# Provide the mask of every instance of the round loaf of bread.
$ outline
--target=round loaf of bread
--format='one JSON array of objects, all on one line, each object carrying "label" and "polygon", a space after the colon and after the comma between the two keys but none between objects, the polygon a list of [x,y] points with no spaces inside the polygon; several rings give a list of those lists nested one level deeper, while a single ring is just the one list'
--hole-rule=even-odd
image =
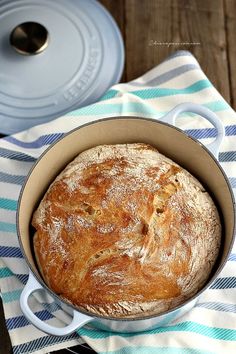
[{"label": "round loaf of bread", "polygon": [[149,145],[141,143],[134,144],[104,145],[92,148],[78,155],[60,174],[51,185],[34,213],[32,222],[35,232],[33,240],[35,253],[40,272],[48,286],[57,294],[80,309],[104,316],[129,318],[161,313],[180,304],[193,295],[203,286],[209,277],[219,252],[221,237],[221,224],[217,209],[211,197],[195,177]]}]

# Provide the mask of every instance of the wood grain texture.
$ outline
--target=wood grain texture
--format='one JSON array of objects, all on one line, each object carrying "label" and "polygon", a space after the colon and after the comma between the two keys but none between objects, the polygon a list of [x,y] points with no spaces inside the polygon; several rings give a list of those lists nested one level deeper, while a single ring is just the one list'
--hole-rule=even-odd
[{"label": "wood grain texture", "polygon": [[[131,80],[141,75],[146,71],[159,63],[171,53],[179,49],[191,51],[196,57],[208,77],[229,103],[230,100],[229,72],[228,72],[224,8],[223,0],[197,0],[192,1],[188,0],[151,0],[147,1],[139,0],[126,0],[125,4],[126,10],[126,24],[125,28],[126,48],[126,74],[127,80]],[[188,44],[189,43],[200,43],[200,45]],[[165,43],[172,43],[171,45],[163,44]]]},{"label": "wood grain texture", "polygon": [[99,2],[111,13],[118,25],[123,35],[124,31],[124,28],[125,24],[124,19],[125,21],[125,0],[100,0]]},{"label": "wood grain texture", "polygon": [[225,18],[226,26],[227,48],[228,61],[229,75],[229,81],[231,96],[231,104],[236,110],[236,67],[235,63],[236,59],[236,1],[234,0],[224,0],[225,6]]},{"label": "wood grain texture", "polygon": [[[100,0],[101,3],[111,12],[118,24],[124,39],[126,51],[126,63],[123,75],[121,81],[125,82],[134,79],[161,62],[169,54],[179,49],[189,50],[195,55],[206,74],[226,100],[236,109],[236,68],[235,64],[236,52],[236,0],[115,0]],[[0,348],[6,349],[4,353],[10,353],[10,348],[5,347],[5,340],[6,336],[5,327],[3,321],[3,313],[0,305]],[[150,45],[152,40],[159,42],[200,42],[202,45],[174,45],[170,46]],[[83,353],[84,348],[73,348],[75,352]],[[59,353],[70,353],[66,349]]]},{"label": "wood grain texture", "polygon": [[5,325],[4,314],[1,298],[0,299],[0,353],[3,354],[8,354],[12,353],[12,351],[10,339]]},{"label": "wood grain texture", "polygon": [[[123,37],[124,41],[124,46],[125,44],[125,17],[126,19],[125,12],[125,0],[100,0],[100,2],[112,15],[117,23]],[[124,70],[121,78],[121,82],[126,82],[127,80],[126,74],[126,70]]]}]

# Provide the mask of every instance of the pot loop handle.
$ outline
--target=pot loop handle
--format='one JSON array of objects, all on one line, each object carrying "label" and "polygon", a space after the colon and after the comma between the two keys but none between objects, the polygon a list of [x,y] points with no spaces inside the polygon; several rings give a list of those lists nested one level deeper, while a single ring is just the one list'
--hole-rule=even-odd
[{"label": "pot loop handle", "polygon": [[44,287],[39,283],[31,272],[29,272],[29,277],[27,283],[22,292],[20,298],[20,306],[23,313],[28,320],[36,327],[40,330],[48,334],[58,336],[63,336],[68,335],[74,332],[89,322],[93,320],[93,318],[83,314],[75,310],[73,312],[73,318],[71,323],[62,328],[52,326],[41,320],[33,313],[28,304],[29,297],[33,292],[37,290],[44,289]]},{"label": "pot loop handle", "polygon": [[184,112],[189,112],[197,114],[203,117],[209,121],[215,127],[217,131],[217,135],[214,141],[209,144],[206,145],[207,149],[214,155],[217,160],[219,159],[219,152],[220,146],[225,135],[225,131],[224,126],[220,119],[218,118],[216,114],[204,106],[192,103],[183,103],[178,105],[168,113],[160,119],[163,122],[169,123],[170,124],[175,125],[176,120],[177,116]]}]

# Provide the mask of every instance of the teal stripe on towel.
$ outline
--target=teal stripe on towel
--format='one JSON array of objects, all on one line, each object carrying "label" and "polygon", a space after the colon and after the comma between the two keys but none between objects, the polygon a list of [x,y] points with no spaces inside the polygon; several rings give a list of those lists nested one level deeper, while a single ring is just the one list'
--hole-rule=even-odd
[{"label": "teal stripe on towel", "polygon": [[[159,111],[147,104],[138,102],[128,102],[121,104],[122,103],[110,104],[101,104],[91,105],[71,112],[66,115],[72,117],[76,116],[95,115],[93,116],[100,115],[112,115],[116,114],[118,115],[131,113],[131,112],[139,116],[139,114],[145,115],[147,117],[149,116],[155,118],[160,118],[168,112],[166,111]],[[208,108],[215,112],[225,110],[229,108],[228,104],[223,101],[211,101],[202,105]],[[189,115],[188,113],[183,115]]]},{"label": "teal stripe on towel", "polygon": [[147,346],[143,346],[137,345],[139,346],[133,346],[133,344],[129,346],[125,346],[117,350],[112,351],[98,352],[101,354],[214,354],[214,352],[204,350],[187,348],[169,347],[159,347]]},{"label": "teal stripe on towel", "polygon": [[9,210],[16,211],[17,207],[17,201],[12,199],[2,198],[0,198],[0,208]]},{"label": "teal stripe on towel", "polygon": [[15,233],[16,231],[16,225],[12,223],[2,222],[1,220],[0,225],[0,231],[7,232],[11,232]]},{"label": "teal stripe on towel", "polygon": [[212,87],[211,81],[207,80],[199,80],[193,84],[184,88],[180,89],[159,88],[155,88],[139,90],[130,92],[131,93],[143,99],[149,99],[168,96],[183,94],[192,94],[200,91],[206,88]]},{"label": "teal stripe on towel", "polygon": [[[192,94],[200,91],[206,88],[212,87],[211,81],[207,80],[199,80],[193,84],[184,88],[180,89],[158,88],[149,88],[140,90],[128,91],[123,94],[127,94],[126,93],[132,94],[139,97],[143,99],[149,99],[161,97],[170,96],[180,94]],[[118,96],[118,93],[121,97],[123,93],[118,91],[119,90],[111,89],[100,99],[100,101],[110,99]]]},{"label": "teal stripe on towel", "polygon": [[8,302],[18,301],[20,297],[22,290],[13,290],[15,291],[5,292],[7,293],[2,293],[2,298],[4,303],[10,303]]},{"label": "teal stripe on towel", "polygon": [[13,276],[13,274],[10,270],[9,268],[5,267],[4,268],[0,268],[0,278],[4,278],[8,277]]},{"label": "teal stripe on towel", "polygon": [[130,112],[136,113],[138,116],[140,112],[141,114],[145,114],[145,116],[154,115],[158,118],[162,116],[164,112],[159,112],[155,109],[147,104],[143,103],[135,102],[124,102],[126,103],[106,104],[96,104],[85,107],[78,110],[73,111],[67,114],[67,116],[73,116],[96,115],[108,115],[112,114],[112,115],[116,114],[119,115]]},{"label": "teal stripe on towel", "polygon": [[230,107],[227,102],[222,100],[223,101],[218,100],[220,101],[213,101],[208,103],[202,104],[204,106],[210,109],[215,112],[229,109]]},{"label": "teal stripe on towel", "polygon": [[113,98],[117,95],[119,91],[114,89],[111,89],[109,90],[98,100],[101,101]]},{"label": "teal stripe on towel", "polygon": [[139,333],[121,333],[123,334],[115,333],[98,331],[85,328],[80,329],[78,332],[80,335],[89,337],[95,339],[103,339],[114,336],[133,337],[143,335],[149,335],[170,332],[191,332],[196,333],[201,335],[219,340],[226,340],[231,341],[236,340],[236,330],[215,327],[211,327],[193,322],[189,321],[187,322],[180,323],[176,325],[158,328],[147,332]]}]

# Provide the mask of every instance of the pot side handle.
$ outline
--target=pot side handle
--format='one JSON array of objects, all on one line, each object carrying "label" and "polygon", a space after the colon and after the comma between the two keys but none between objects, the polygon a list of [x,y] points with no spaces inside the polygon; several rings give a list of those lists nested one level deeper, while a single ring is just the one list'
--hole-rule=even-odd
[{"label": "pot side handle", "polygon": [[31,272],[29,272],[29,278],[26,285],[23,290],[21,294],[20,301],[20,306],[23,313],[28,320],[36,327],[40,330],[48,334],[56,336],[63,336],[71,334],[84,325],[93,320],[93,318],[74,310],[73,313],[73,317],[72,322],[68,325],[62,328],[52,326],[41,320],[33,313],[28,304],[28,300],[30,295],[35,291],[41,289],[45,289],[41,285],[35,278]]},{"label": "pot side handle", "polygon": [[192,103],[184,103],[178,105],[163,117],[160,120],[167,123],[174,125],[176,120],[177,116],[184,112],[191,112],[199,115],[203,117],[213,124],[217,131],[217,135],[214,141],[206,146],[207,148],[215,157],[218,161],[219,156],[219,152],[220,146],[225,135],[225,131],[224,126],[220,119],[218,118],[216,114],[204,106]]}]

